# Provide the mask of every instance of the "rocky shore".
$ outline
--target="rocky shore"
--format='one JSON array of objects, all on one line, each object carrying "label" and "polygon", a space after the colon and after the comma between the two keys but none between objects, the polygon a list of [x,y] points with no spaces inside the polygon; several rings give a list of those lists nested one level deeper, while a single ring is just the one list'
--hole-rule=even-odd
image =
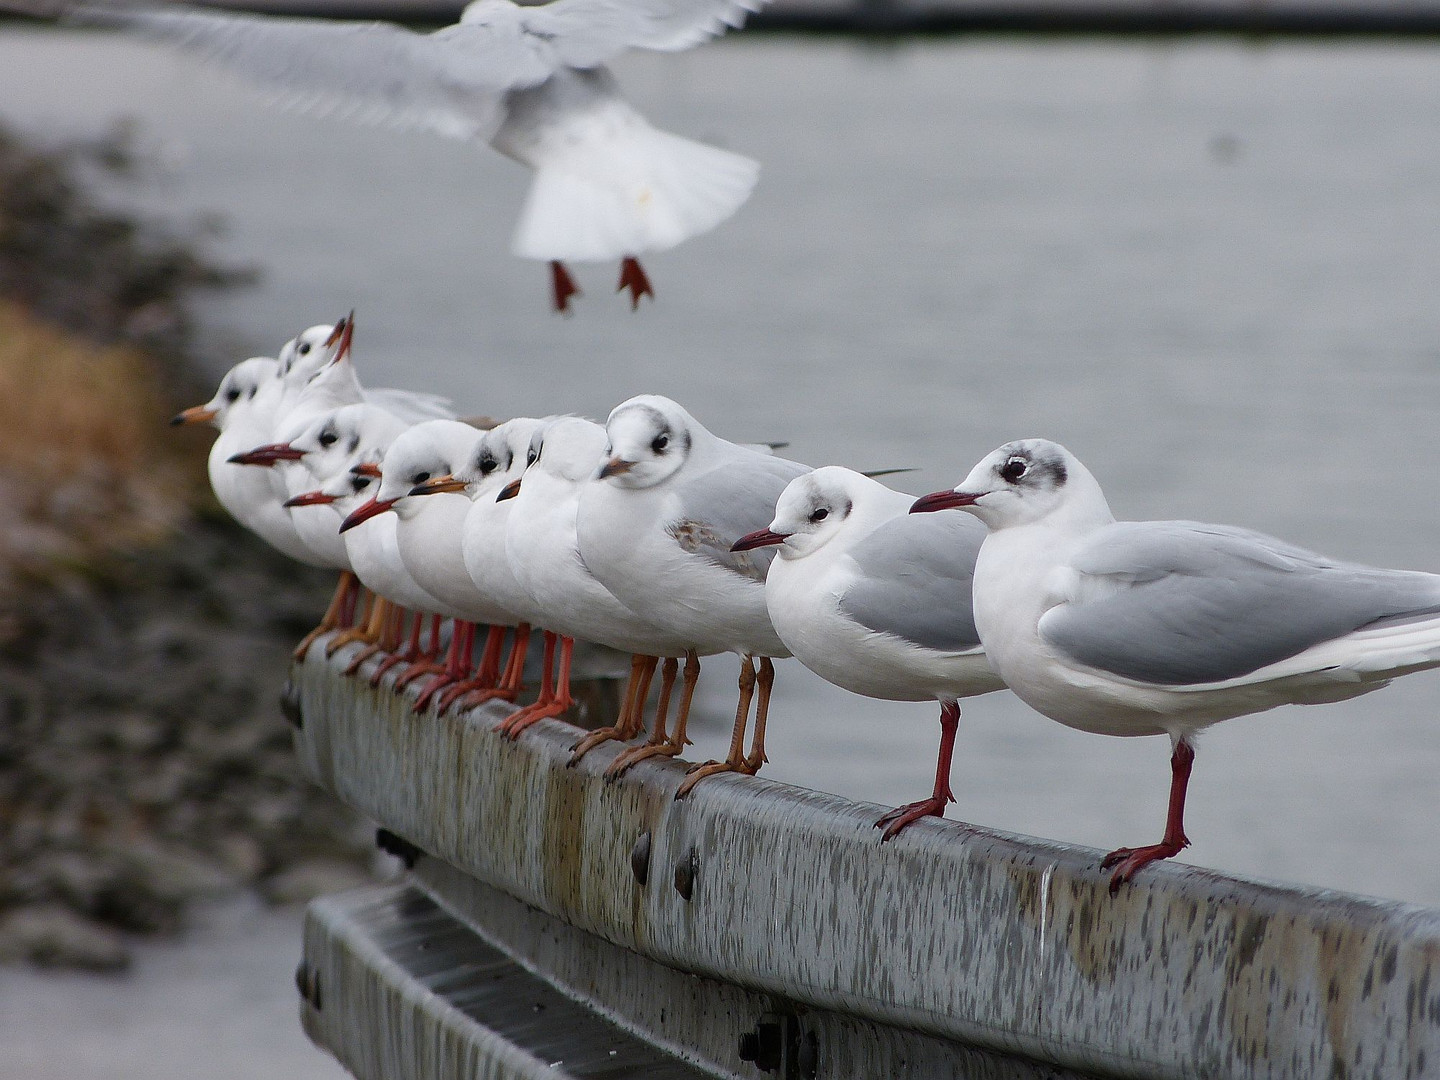
[{"label": "rocky shore", "polygon": [[97,207],[81,178],[104,148],[38,151],[0,130],[0,489],[9,511],[0,521],[0,959],[113,970],[127,964],[130,935],[174,932],[194,898],[250,887],[277,901],[298,899],[363,879],[376,860],[371,833],[353,814],[299,777],[278,700],[292,646],[323,610],[332,580],[278,556],[224,517],[203,487],[205,439],[181,438],[164,426],[169,414],[211,393],[189,350],[187,301],[196,289],[232,285],[243,276],[211,265],[191,238]]}]

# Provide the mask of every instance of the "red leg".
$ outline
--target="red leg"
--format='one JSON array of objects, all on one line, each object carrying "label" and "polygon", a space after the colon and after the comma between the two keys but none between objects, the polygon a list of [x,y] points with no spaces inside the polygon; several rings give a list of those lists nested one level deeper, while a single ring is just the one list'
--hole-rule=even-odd
[{"label": "red leg", "polygon": [[[560,637],[558,672],[553,686],[548,688],[543,683],[539,700],[513,714],[499,729],[507,738],[514,739],[527,728],[542,719],[560,716],[574,704],[570,691],[570,674],[574,643],[571,637]],[[554,635],[547,633],[547,658],[554,655]],[[549,663],[545,667],[548,674]]]},{"label": "red leg", "polygon": [[[696,652],[692,650],[686,653],[681,696],[674,735],[667,734],[666,727],[670,686],[662,680],[661,694],[651,738],[644,744],[621,753],[608,767],[605,773],[606,780],[614,780],[639,762],[655,756],[675,757],[681,755],[689,741],[686,732],[691,703],[699,674],[699,661]],[[673,669],[667,669],[666,674],[673,681]]]},{"label": "red leg", "polygon": [[627,256],[622,261],[620,276],[616,292],[622,292],[629,288],[631,295],[632,311],[637,310],[642,296],[650,296],[653,301],[654,293],[648,278],[638,260],[632,256]]},{"label": "red leg", "polygon": [[420,655],[420,635],[424,617],[422,613],[416,612],[412,617],[409,641],[403,649],[394,652],[379,664],[370,679],[371,687],[378,687],[384,675],[393,667],[401,663],[413,661]]},{"label": "red leg", "polygon": [[440,614],[432,614],[429,639],[430,643],[429,648],[410,664],[397,680],[394,686],[398,689],[404,687],[419,677],[429,674],[441,674],[455,659],[455,649],[459,635],[453,626],[451,643],[444,665],[439,660],[439,653],[441,646],[441,629],[444,619]]},{"label": "red leg", "polygon": [[[463,695],[477,691],[489,691],[494,689],[499,676],[499,657],[503,646],[505,631],[504,626],[489,626],[480,664],[471,678],[462,680],[449,686],[440,697],[437,708],[440,713],[446,712],[453,702]],[[473,652],[473,637],[470,646]]]},{"label": "red leg", "polygon": [[554,310],[558,313],[569,314],[569,301],[572,296],[579,296],[583,294],[561,261],[553,260],[550,264],[552,280],[552,291]]},{"label": "red leg", "polygon": [[521,623],[516,629],[509,659],[498,683],[493,689],[483,689],[467,693],[459,703],[461,708],[472,708],[497,697],[511,702],[523,689],[523,676],[531,632],[529,624]]},{"label": "red leg", "polygon": [[915,821],[926,816],[943,817],[946,805],[955,800],[949,782],[953,750],[960,713],[958,705],[955,701],[942,701],[940,720],[942,732],[933,793],[930,798],[897,807],[875,823],[877,828],[883,828],[882,842],[888,841]]},{"label": "red leg", "polygon": [[418,714],[425,711],[436,693],[442,689],[466,684],[472,664],[474,639],[476,628],[474,623],[457,619],[453,625],[451,645],[444,670],[420,694],[411,710]]},{"label": "red leg", "polygon": [[1124,848],[1113,851],[1102,860],[1102,868],[1116,867],[1109,885],[1110,895],[1115,895],[1121,885],[1131,880],[1138,871],[1152,862],[1169,858],[1177,854],[1190,843],[1183,830],[1183,813],[1188,783],[1194,759],[1194,749],[1183,738],[1175,743],[1171,759],[1172,779],[1164,837],[1160,843],[1138,848]]}]

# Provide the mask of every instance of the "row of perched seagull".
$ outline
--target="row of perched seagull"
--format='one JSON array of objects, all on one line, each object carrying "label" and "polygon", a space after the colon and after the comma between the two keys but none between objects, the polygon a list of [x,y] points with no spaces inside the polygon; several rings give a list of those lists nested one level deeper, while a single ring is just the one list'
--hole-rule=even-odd
[{"label": "row of perched seagull", "polygon": [[[363,642],[349,670],[384,652],[371,680],[406,662],[398,683],[433,674],[414,708],[445,710],[518,695],[532,625],[544,631],[545,651],[539,699],[509,715],[500,730],[509,737],[572,706],[569,681],[575,639],[598,643],[634,657],[618,722],[578,741],[575,760],[605,741],[638,738],[656,667],[662,673],[651,735],[609,763],[612,778],[650,757],[681,755],[700,656],[729,652],[741,656],[740,702],[727,758],[693,766],[676,797],[715,772],[756,773],[765,759],[764,736],[775,658],[793,656],[828,681],[869,697],[940,702],[942,735],[933,793],[880,819],[887,840],[923,816],[944,816],[960,699],[1008,687],[1038,711],[1074,728],[1111,735],[1167,734],[1172,740],[1172,787],[1163,841],[1106,855],[1113,891],[1146,865],[1184,848],[1183,810],[1196,733],[1219,720],[1288,703],[1336,701],[1378,688],[1396,675],[1440,664],[1440,576],[1343,564],[1248,530],[1186,522],[1115,522],[1097,480],[1064,448],[1041,439],[1009,443],[982,460],[959,487],[916,499],[843,467],[814,469],[711,433],[674,400],[646,394],[617,405],[604,426],[573,416],[513,419],[487,429],[453,419],[441,398],[360,388],[349,354],[354,322],[305,330],[273,359],[247,359],[226,374],[214,399],[175,418],[220,428],[209,466],[217,497],[239,520],[297,559],[344,571],[329,612],[296,655],[333,630],[328,651]],[[441,619],[454,620],[447,657],[438,661]],[[373,596],[357,619],[355,580]],[[489,627],[478,664],[473,655],[477,624]],[[423,619],[430,618],[430,649],[421,649]]]}]

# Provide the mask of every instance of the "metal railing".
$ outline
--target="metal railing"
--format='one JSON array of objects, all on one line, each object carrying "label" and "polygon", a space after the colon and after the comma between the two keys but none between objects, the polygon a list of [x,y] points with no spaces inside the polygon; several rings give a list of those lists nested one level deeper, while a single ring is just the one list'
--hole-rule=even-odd
[{"label": "metal railing", "polygon": [[[412,697],[340,675],[344,654],[329,662],[314,648],[292,675],[299,756],[311,777],[423,852],[412,882],[351,900],[403,938],[401,907],[427,904],[601,1017],[620,1034],[713,1074],[734,1076],[1083,1075],[1154,1077],[1420,1077],[1440,1072],[1440,912],[1331,892],[1241,880],[1172,863],[1156,865],[1112,899],[1097,852],[935,820],[923,821],[883,847],[873,826],[881,808],[755,778],[717,777],[675,802],[683,764],[647,761],[613,784],[600,775],[617,751],[603,747],[568,769],[575,728],[544,721],[512,744],[493,731],[509,707],[495,704],[468,713],[412,715]],[[421,1043],[472,1048],[495,1035],[482,1008],[466,1019],[478,1033],[460,1038],[441,995],[404,989],[399,967],[382,977],[354,956],[366,934],[347,918],[344,899],[321,904],[312,915],[308,953],[350,957],[322,978],[328,1020],[307,1006],[307,1026],[362,1077],[453,1075],[356,1063],[357,1047],[374,1045],[378,1012],[392,1018],[398,1001],[430,1000],[437,1013],[416,1013],[406,1030]],[[342,1006],[363,982],[365,1007],[341,1024]],[[431,973],[450,971],[436,945]]]}]

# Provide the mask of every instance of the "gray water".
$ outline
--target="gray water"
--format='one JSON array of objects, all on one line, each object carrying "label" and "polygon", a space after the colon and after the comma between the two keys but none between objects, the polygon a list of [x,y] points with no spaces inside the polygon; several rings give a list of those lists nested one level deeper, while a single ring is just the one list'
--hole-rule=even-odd
[{"label": "gray water", "polygon": [[[628,58],[617,71],[634,101],[660,124],[755,155],[765,166],[753,200],[717,232],[647,261],[659,298],[634,315],[613,295],[613,266],[580,267],[584,295],[571,319],[548,315],[545,269],[506,254],[526,175],[487,149],[272,112],[243,84],[160,50],[92,35],[0,32],[0,112],[34,130],[74,135],[132,115],[166,166],[116,196],[175,216],[219,210],[231,225],[222,253],[264,267],[261,286],[215,300],[204,313],[217,360],[270,350],[300,327],[358,308],[357,359],[369,380],[446,392],[468,411],[498,416],[572,410],[598,417],[637,391],[671,394],[719,433],[741,439],[790,439],[789,455],[814,464],[917,468],[898,482],[915,493],[953,484],[999,442],[1038,434],[1063,441],[1095,471],[1120,517],[1186,517],[1248,525],[1335,555],[1383,565],[1440,570],[1440,334],[1440,54],[1433,45],[952,41],[890,47],[738,36],[686,55]],[[1440,674],[1425,673],[1348,704],[1283,709],[1221,725],[1202,738],[1188,808],[1189,862],[1239,873],[1440,904],[1436,795],[1440,764]],[[1083,735],[1043,719],[1006,694],[966,703],[955,761],[953,818],[1105,848],[1158,839],[1168,779],[1166,742]],[[933,707],[865,701],[824,685],[791,662],[780,668],[766,775],[886,804],[928,794],[938,731]],[[708,664],[696,756],[723,754],[734,675],[722,660]]]}]

